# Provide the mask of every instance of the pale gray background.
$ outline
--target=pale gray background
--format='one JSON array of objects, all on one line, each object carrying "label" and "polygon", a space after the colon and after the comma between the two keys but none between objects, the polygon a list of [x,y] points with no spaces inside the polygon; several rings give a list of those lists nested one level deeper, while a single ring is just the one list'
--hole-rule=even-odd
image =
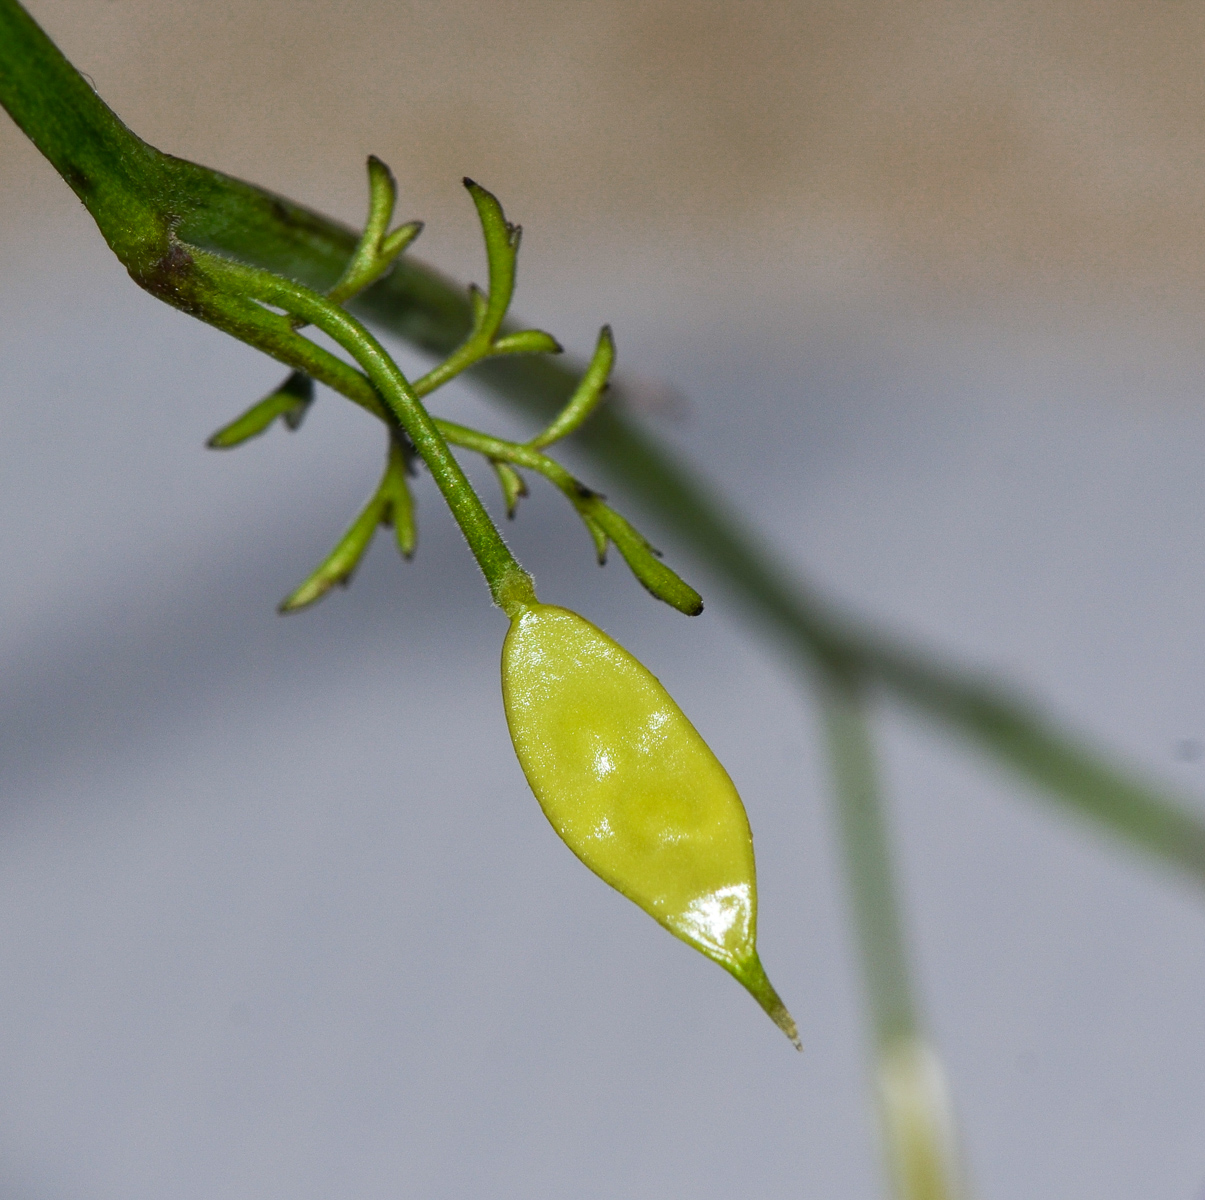
[{"label": "pale gray background", "polygon": [[[691,622],[648,600],[617,562],[601,573],[566,506],[538,486],[511,533],[547,599],[574,605],[625,642],[663,678],[728,766],[746,798],[760,856],[763,959],[799,1020],[808,1054],[799,1059],[735,984],[582,870],[546,826],[507,747],[496,665],[504,628],[428,481],[419,485],[420,554],[403,565],[383,537],[350,590],[286,621],[272,607],[318,560],[373,485],[383,448],[376,426],[324,395],[303,430],[218,456],[203,438],[277,381],[278,368],[136,291],[63,186],[6,123],[0,132],[0,1190],[21,1200],[352,1197],[861,1198],[880,1194],[865,1087],[859,998],[807,697],[711,587],[706,614]],[[57,2],[34,8],[131,122],[162,145],[273,184],[355,221],[363,153],[379,150],[403,178],[403,209],[429,218],[420,252],[463,274],[482,272],[459,173],[477,174],[527,227],[519,308],[583,352],[601,320],[614,322],[625,367],[689,397],[683,417],[650,417],[798,567],[865,614],[1023,684],[1073,723],[1190,796],[1205,791],[1205,764],[1176,757],[1184,739],[1205,739],[1205,355],[1199,350],[1197,18],[1187,6],[936,6],[874,6],[622,5],[333,5],[156,6]],[[1200,1200],[1205,1182],[1205,896],[1038,804],[1025,790],[908,716],[884,712],[886,767],[924,996],[949,1067],[977,1193],[988,1200]],[[499,427],[481,400],[459,391],[443,410]],[[657,537],[689,578],[699,571],[667,537]],[[380,76],[367,87],[352,68],[367,54]]]}]

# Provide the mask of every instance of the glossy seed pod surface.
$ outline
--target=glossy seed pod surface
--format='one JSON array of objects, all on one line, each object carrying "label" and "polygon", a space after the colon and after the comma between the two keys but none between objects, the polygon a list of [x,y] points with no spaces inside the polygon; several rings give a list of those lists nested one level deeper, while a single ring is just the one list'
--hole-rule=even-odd
[{"label": "glossy seed pod surface", "polygon": [[765,975],[756,953],[756,886],[752,839],[743,804],[727,772],[655,676],[615,641],[575,612],[537,603],[515,614],[503,649],[503,690],[507,719],[518,758],[535,795],[557,833],[587,866],[679,937],[730,970],[793,1040],[795,1026]]}]

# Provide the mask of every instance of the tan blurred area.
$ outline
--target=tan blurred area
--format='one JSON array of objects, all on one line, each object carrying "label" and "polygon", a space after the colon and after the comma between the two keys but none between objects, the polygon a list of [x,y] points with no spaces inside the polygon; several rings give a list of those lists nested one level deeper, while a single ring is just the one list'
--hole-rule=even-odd
[{"label": "tan blurred area", "polygon": [[[737,275],[783,277],[817,263],[867,279],[903,279],[930,291],[1073,290],[1195,310],[1205,299],[1205,10],[1198,4],[1120,0],[978,3],[643,0],[431,2],[300,0],[31,0],[28,7],[130,125],[160,147],[255,180],[355,221],[363,205],[362,158],[371,150],[391,162],[402,183],[404,213],[429,219],[423,255],[436,258],[444,236],[456,269],[468,245],[440,232],[446,205],[463,218],[459,176],[473,173],[551,243],[691,265],[708,260]],[[47,184],[7,123],[0,128],[0,201],[10,220],[41,206]]]}]

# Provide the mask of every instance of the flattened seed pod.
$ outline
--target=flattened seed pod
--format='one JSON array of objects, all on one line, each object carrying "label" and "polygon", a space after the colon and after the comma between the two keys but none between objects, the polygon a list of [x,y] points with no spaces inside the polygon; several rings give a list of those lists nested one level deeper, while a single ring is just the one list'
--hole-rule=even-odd
[{"label": "flattened seed pod", "polygon": [[636,659],[598,628],[570,610],[536,603],[515,613],[502,652],[503,697],[512,741],[529,784],[556,832],[587,866],[677,936],[731,972],[798,1048],[796,1025],[767,978],[756,951],[756,886],[752,839],[743,804],[727,772],[657,679]]}]

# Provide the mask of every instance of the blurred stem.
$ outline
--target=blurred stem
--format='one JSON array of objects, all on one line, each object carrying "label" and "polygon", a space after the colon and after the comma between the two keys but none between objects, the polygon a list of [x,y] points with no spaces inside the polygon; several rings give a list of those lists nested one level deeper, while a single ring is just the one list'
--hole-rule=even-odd
[{"label": "blurred stem", "polygon": [[832,666],[819,681],[835,801],[841,853],[872,1026],[877,1097],[888,1170],[898,1200],[958,1200],[962,1197],[951,1111],[940,1062],[922,1030],[911,983],[903,923],[897,896],[889,832],[877,778],[877,765],[859,682],[852,674]]},{"label": "blurred stem", "polygon": [[881,1045],[900,1037],[917,1035],[917,1008],[913,997],[903,927],[897,901],[889,835],[879,789],[876,759],[857,681],[833,671],[819,684],[843,861],[875,1039]]}]

